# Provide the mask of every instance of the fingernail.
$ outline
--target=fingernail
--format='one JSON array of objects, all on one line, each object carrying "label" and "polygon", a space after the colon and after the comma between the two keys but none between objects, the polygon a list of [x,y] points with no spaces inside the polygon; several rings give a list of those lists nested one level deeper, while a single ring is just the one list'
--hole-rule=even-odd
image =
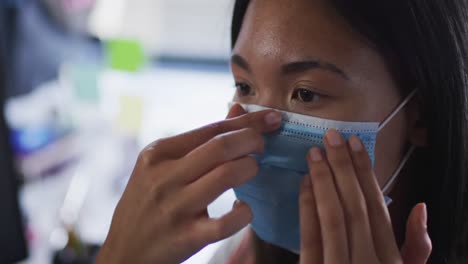
[{"label": "fingernail", "polygon": [[313,148],[310,152],[310,157],[313,162],[319,162],[323,160],[322,153],[322,151],[318,148]]},{"label": "fingernail", "polygon": [[244,108],[240,104],[236,103],[234,104],[233,104],[231,108],[230,108],[226,117],[226,119],[234,118],[247,113]]},{"label": "fingernail", "polygon": [[240,204],[240,202],[241,201],[237,200],[235,201],[234,202],[232,208],[234,208]]},{"label": "fingernail", "polygon": [[278,112],[271,112],[265,116],[265,123],[270,126],[278,125],[281,122],[282,118],[281,114]]},{"label": "fingernail", "polygon": [[352,151],[357,152],[359,152],[363,150],[363,146],[360,139],[356,136],[352,136],[349,140],[350,148],[351,146]]},{"label": "fingernail", "polygon": [[344,143],[343,137],[339,134],[339,132],[333,129],[327,131],[326,136],[325,136],[327,141],[331,146],[336,147],[340,146],[341,145]]},{"label": "fingernail", "polygon": [[423,228],[427,228],[427,208],[425,203],[422,203],[421,205],[422,209],[419,216],[420,219],[419,219],[422,224],[425,227]]}]

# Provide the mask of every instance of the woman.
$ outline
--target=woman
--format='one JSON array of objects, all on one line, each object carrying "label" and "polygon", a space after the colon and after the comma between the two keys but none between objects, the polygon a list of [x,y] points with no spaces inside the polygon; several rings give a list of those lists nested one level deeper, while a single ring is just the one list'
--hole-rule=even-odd
[{"label": "woman", "polygon": [[[233,101],[247,105],[257,105],[321,119],[333,125],[336,120],[347,122],[380,122],[373,154],[358,136],[345,137],[332,127],[324,136],[323,148],[312,148],[307,155],[308,172],[300,186],[300,252],[289,246],[284,237],[262,233],[257,222],[262,216],[259,208],[247,199],[241,199],[226,216],[219,219],[209,219],[205,207],[227,188],[239,189],[262,173],[263,166],[250,156],[263,154],[268,143],[262,135],[284,128],[281,124],[284,116],[272,110],[246,112],[237,104],[231,109],[227,120],[178,136],[157,141],[142,152],[127,188],[116,210],[110,232],[97,261],[175,263],[184,260],[206,245],[232,235],[252,221],[252,228],[245,231],[244,238],[231,259],[233,263],[329,263],[425,263],[432,249],[430,263],[462,263],[466,244],[466,91],[467,7],[465,1],[414,0],[388,1],[357,0],[353,1],[299,0],[295,1],[239,0],[235,4],[232,32],[233,55],[231,63],[237,90]],[[383,195],[389,196],[393,201],[387,208]]]}]

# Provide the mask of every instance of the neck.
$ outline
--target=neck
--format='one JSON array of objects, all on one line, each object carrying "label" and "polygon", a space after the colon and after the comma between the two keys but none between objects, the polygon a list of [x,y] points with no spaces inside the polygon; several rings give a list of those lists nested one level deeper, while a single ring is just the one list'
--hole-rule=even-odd
[{"label": "neck", "polygon": [[392,204],[388,207],[391,218],[396,241],[398,246],[401,248],[405,239],[406,225],[407,220],[409,215],[412,208],[416,202],[416,197],[412,194],[412,190],[415,190],[413,182],[409,172],[411,170],[403,170],[398,178],[399,178],[395,185],[390,192],[390,196],[393,200]]},{"label": "neck", "polygon": [[295,263],[293,264],[299,263],[299,255],[298,255],[287,250],[265,242],[258,237],[252,229],[250,229],[249,232],[250,241],[253,248],[253,252],[255,263],[283,264]]}]

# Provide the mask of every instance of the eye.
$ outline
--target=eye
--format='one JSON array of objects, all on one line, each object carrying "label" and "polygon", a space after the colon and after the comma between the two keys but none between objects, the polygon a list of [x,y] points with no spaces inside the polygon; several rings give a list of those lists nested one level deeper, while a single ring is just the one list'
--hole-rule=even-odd
[{"label": "eye", "polygon": [[235,86],[237,90],[238,95],[241,96],[246,96],[251,95],[252,91],[252,89],[249,84],[243,83],[236,83]]},{"label": "eye", "polygon": [[310,90],[302,88],[295,90],[293,94],[293,99],[298,99],[298,100],[306,103],[311,102],[318,100],[321,96],[321,95]]}]

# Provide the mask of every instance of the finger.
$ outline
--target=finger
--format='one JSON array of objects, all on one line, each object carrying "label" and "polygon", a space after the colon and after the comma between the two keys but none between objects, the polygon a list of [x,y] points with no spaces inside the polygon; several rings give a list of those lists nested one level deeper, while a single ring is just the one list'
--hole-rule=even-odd
[{"label": "finger", "polygon": [[320,229],[322,237],[323,253],[323,263],[349,263],[349,255],[345,221],[342,206],[337,193],[332,173],[327,163],[324,159],[321,150],[317,148],[313,148],[308,156],[308,160],[312,182],[312,187],[315,197],[320,225]]},{"label": "finger", "polygon": [[325,135],[325,143],[327,154],[327,158],[334,176],[336,186],[343,208],[348,235],[348,244],[350,252],[350,257],[353,263],[360,263],[366,260],[374,259],[377,260],[377,256],[375,253],[366,204],[361,188],[359,184],[346,141],[338,131],[331,129]]},{"label": "finger", "polygon": [[245,157],[243,158],[226,163],[216,168],[203,177],[187,186],[184,192],[184,196],[181,200],[181,205],[185,208],[189,208],[188,212],[190,213],[199,211],[204,209],[219,196],[227,190],[238,186],[253,178],[258,173],[258,168],[257,161],[251,157]]},{"label": "finger", "polygon": [[211,243],[224,239],[233,235],[249,224],[253,217],[253,213],[247,204],[238,200],[231,211],[225,215],[218,219],[204,218],[200,220],[197,224],[196,229],[197,234],[200,236],[202,241],[204,241],[205,245]]},{"label": "finger", "polygon": [[247,128],[240,130],[231,132],[220,135],[212,139],[207,143],[199,147],[181,159],[179,170],[185,172],[184,179],[185,183],[190,183],[196,180],[215,168],[227,162],[241,158],[251,154],[258,154],[263,152],[264,144],[263,136],[257,131],[251,128]]},{"label": "finger", "polygon": [[306,174],[301,185],[299,198],[300,214],[301,242],[300,264],[313,263],[323,263],[322,256],[322,242],[320,230],[320,223],[318,218],[314,195],[312,189],[310,176]]},{"label": "finger", "polygon": [[[176,159],[186,155],[191,151],[218,135],[229,132],[245,128],[252,128],[262,133],[266,133],[271,132],[279,128],[281,123],[281,114],[273,110],[266,110],[245,114],[238,117],[225,120],[196,129],[183,134],[155,141],[145,148],[145,151],[149,153],[152,161],[157,161],[163,158]],[[234,111],[239,111],[238,106],[231,109]]]},{"label": "finger", "polygon": [[377,180],[373,171],[370,159],[366,150],[360,139],[356,135],[349,138],[349,146],[351,150],[353,162],[357,172],[357,177],[365,198],[375,249],[380,260],[384,262],[395,263],[400,260],[400,256],[394,237],[390,216]]},{"label": "finger", "polygon": [[406,239],[402,248],[401,253],[404,263],[425,264],[428,260],[432,250],[432,244],[429,236],[427,230],[427,212],[426,207],[424,203],[415,206],[411,212],[407,222],[406,231]]}]

